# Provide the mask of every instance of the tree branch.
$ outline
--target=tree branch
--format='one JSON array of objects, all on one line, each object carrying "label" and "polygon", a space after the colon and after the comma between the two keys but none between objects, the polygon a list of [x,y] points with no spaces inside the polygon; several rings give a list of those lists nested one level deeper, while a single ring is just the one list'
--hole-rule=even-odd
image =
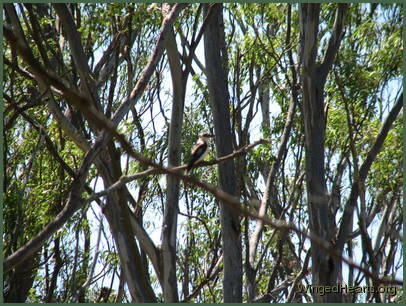
[{"label": "tree branch", "polygon": [[62,22],[68,39],[73,60],[81,78],[83,87],[85,88],[87,96],[89,97],[95,107],[100,110],[101,108],[98,97],[96,88],[95,83],[91,75],[91,71],[87,63],[87,57],[84,51],[81,39],[81,34],[76,30],[76,25],[70,12],[68,9],[67,4],[63,3],[54,3],[53,6],[55,10]]},{"label": "tree branch", "polygon": [[50,223],[33,238],[4,260],[3,265],[3,271],[6,273],[25,260],[35,252],[40,249],[45,242],[50,238],[52,234],[62,227],[75,212],[82,207],[85,203],[81,197],[81,191],[85,183],[87,173],[93,161],[93,160],[102,148],[101,143],[96,143],[86,154],[79,170],[76,176],[76,180],[71,184],[69,196],[64,208]]},{"label": "tree branch", "polygon": [[338,250],[342,251],[345,243],[352,229],[351,227],[354,209],[355,208],[360,191],[360,186],[364,184],[371,166],[382,147],[392,125],[403,106],[403,91],[402,93],[389,113],[376,138],[365,160],[361,166],[359,172],[359,176],[352,185],[351,192],[345,207],[339,232],[336,244]]},{"label": "tree branch", "polygon": [[[141,172],[131,175],[123,176],[117,181],[106,189],[99,192],[95,193],[88,197],[85,201],[87,203],[91,202],[116,190],[120,188],[126,184],[133,181],[147,176],[159,174],[164,174],[158,169],[153,167]],[[228,155],[213,160],[200,162],[194,166],[194,168],[201,167],[209,166],[221,163],[227,160],[238,157],[246,153],[252,149],[257,145],[266,143],[272,141],[269,139],[260,139],[260,140],[245,146],[234,152]],[[187,165],[186,164],[181,166],[170,168],[174,171],[178,171],[186,169]]]},{"label": "tree branch", "polygon": [[320,71],[323,76],[323,83],[328,73],[332,65],[339,48],[341,40],[343,36],[345,20],[349,4],[347,3],[339,3],[335,18],[333,29],[331,36],[329,40],[328,45],[323,62],[320,67]]},{"label": "tree branch", "polygon": [[248,216],[257,219],[262,219],[265,224],[275,229],[283,231],[292,230],[301,235],[311,240],[316,245],[327,251],[330,255],[359,270],[372,279],[376,280],[378,283],[389,284],[402,285],[404,282],[394,279],[381,278],[368,270],[353,262],[352,260],[345,257],[339,252],[332,245],[313,233],[308,233],[296,227],[293,223],[275,219],[271,219],[266,216],[259,216],[257,212],[257,208],[254,200],[250,201],[241,202],[238,198],[227,193],[213,185],[199,181],[197,178],[182,174],[179,169],[171,168],[166,168],[150,160],[135,152],[126,152],[139,161],[153,167],[157,173],[172,175],[184,181],[201,188],[210,193],[219,200],[224,202],[229,207],[237,212],[241,215]]},{"label": "tree branch", "polygon": [[[277,157],[273,163],[268,175],[263,198],[262,198],[258,212],[259,216],[263,216],[266,215],[271,190],[274,184],[277,172],[284,154],[286,154],[286,148],[290,133],[293,122],[294,113],[296,102],[293,98],[290,103],[288,112],[283,133],[280,146],[278,150]],[[261,236],[263,228],[263,222],[259,218],[255,228],[255,229],[250,238],[249,243],[249,261],[252,266],[254,263],[258,242]]]},{"label": "tree branch", "polygon": [[117,126],[124,116],[139,99],[144,91],[155,68],[162,56],[165,48],[165,43],[167,36],[169,32],[172,27],[174,21],[182,9],[186,7],[186,4],[180,3],[176,3],[166,17],[163,20],[160,32],[156,46],[153,53],[150,58],[148,63],[142,72],[135,86],[130,95],[129,99],[122,104],[115,113],[112,120],[116,126]]}]

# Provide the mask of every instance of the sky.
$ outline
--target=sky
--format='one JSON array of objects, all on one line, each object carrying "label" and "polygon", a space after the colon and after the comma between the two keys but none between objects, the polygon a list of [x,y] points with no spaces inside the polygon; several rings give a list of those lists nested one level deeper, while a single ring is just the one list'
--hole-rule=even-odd
[{"label": "sky", "polygon": [[[161,237],[161,220],[162,216],[158,216],[151,210],[147,210],[144,217],[145,223],[151,224],[147,231],[156,245],[160,245]],[[91,239],[92,248],[94,250],[97,240],[99,225],[99,219],[101,215],[100,209],[94,201],[87,213],[88,218],[90,221],[92,234]],[[261,123],[261,112],[258,112],[252,124],[251,136],[250,143],[258,140],[261,136],[259,127]],[[187,85],[186,106],[194,102],[193,91],[193,84],[190,78]],[[392,83],[388,86],[388,90],[384,94],[388,97],[395,97],[400,80]],[[170,93],[172,90],[172,84],[170,80],[170,76],[167,71],[164,80],[162,92],[166,92]],[[178,215],[178,237],[182,237],[182,228],[188,217]],[[203,46],[203,39],[196,50],[196,55],[205,66]],[[271,119],[279,115],[281,110],[276,103],[271,103],[270,107],[271,115]],[[170,119],[170,109],[171,99],[170,94],[162,95],[164,103],[168,106],[166,116]],[[164,120],[156,120],[155,123],[157,131],[164,131],[166,128]],[[108,223],[103,216],[103,227],[108,236],[110,248],[112,246]],[[95,193],[104,189],[101,179],[96,182],[92,181],[91,185],[95,184]],[[103,235],[100,244],[100,250],[107,250],[108,243]],[[360,260],[362,255],[360,248],[355,248],[354,261]],[[111,279],[107,277],[104,281],[100,280],[96,282],[101,286],[109,286]],[[98,262],[96,265],[95,276],[106,267]],[[184,200],[181,198],[179,203],[180,211],[186,212]],[[98,50],[95,54],[95,63],[102,56],[102,50]],[[132,188],[130,183],[127,187],[136,199],[136,189]],[[160,111],[159,107],[156,104],[153,109],[154,115],[158,116]],[[370,228],[371,234],[379,228],[376,220],[375,225]],[[261,179],[257,185],[262,191],[264,188],[264,183]],[[118,277],[115,277],[113,288],[118,288]],[[346,264],[343,264],[344,275],[348,274],[348,268]],[[162,187],[164,187],[166,179],[163,176],[160,182]],[[193,62],[194,71],[200,72],[199,67]],[[122,164],[124,165],[126,161],[126,157],[122,156]],[[401,255],[399,251],[396,255],[400,258]],[[359,238],[357,238],[356,243],[360,244]],[[306,246],[309,247],[310,243],[307,241]],[[402,278],[401,272],[397,278]],[[354,221],[354,230],[357,225]]]}]

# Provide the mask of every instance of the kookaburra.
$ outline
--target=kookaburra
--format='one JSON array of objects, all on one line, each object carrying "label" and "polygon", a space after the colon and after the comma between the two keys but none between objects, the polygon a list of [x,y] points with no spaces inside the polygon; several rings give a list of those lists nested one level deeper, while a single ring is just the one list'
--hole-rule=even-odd
[{"label": "kookaburra", "polygon": [[202,160],[203,160],[206,155],[208,151],[208,139],[214,137],[214,135],[210,134],[204,134],[200,136],[199,137],[199,138],[194,146],[191,151],[191,156],[187,166],[186,173],[187,175],[192,168],[192,167]]}]

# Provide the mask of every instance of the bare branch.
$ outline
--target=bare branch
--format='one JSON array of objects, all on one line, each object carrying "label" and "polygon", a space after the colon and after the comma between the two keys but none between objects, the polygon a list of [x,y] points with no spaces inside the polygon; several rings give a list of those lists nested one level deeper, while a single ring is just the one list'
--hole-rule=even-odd
[{"label": "bare branch", "polygon": [[[283,156],[286,152],[286,148],[290,133],[293,122],[294,113],[296,102],[293,98],[290,103],[290,104],[282,137],[280,146],[278,150],[277,156],[269,172],[266,184],[263,198],[262,198],[258,212],[259,216],[265,216],[266,214],[268,204],[271,190],[275,180],[276,176],[278,170]],[[263,228],[263,222],[259,218],[253,233],[250,238],[249,245],[249,260],[251,265],[253,265],[258,242],[260,238]]]},{"label": "bare branch", "polygon": [[[159,174],[164,174],[156,168],[150,168],[142,172],[139,172],[133,175],[123,176],[117,181],[106,189],[99,192],[93,194],[84,201],[88,203],[108,194],[120,188],[126,184],[133,181],[147,176]],[[271,141],[269,139],[262,139],[243,147],[228,155],[213,160],[207,161],[203,161],[199,163],[194,166],[195,168],[209,166],[221,163],[227,160],[238,157],[246,153],[257,145],[266,143]],[[186,164],[181,166],[170,168],[174,171],[178,171],[186,169],[187,165]]]},{"label": "bare branch", "polygon": [[93,101],[94,106],[100,110],[100,106],[95,84],[91,74],[91,71],[87,63],[87,57],[84,51],[81,39],[80,33],[77,31],[75,23],[71,14],[68,9],[67,4],[63,3],[53,3],[54,8],[62,22],[68,39],[73,60],[82,80],[82,84],[86,91],[87,96]]},{"label": "bare branch", "polygon": [[324,59],[321,65],[320,70],[323,76],[323,79],[325,79],[332,65],[339,48],[341,40],[343,36],[345,20],[348,8],[348,3],[339,3],[335,18],[332,34],[329,40],[328,45]]},{"label": "bare branch", "polygon": [[166,37],[172,27],[174,21],[182,9],[186,7],[186,4],[178,3],[173,6],[173,7],[168,15],[164,19],[162,23],[161,29],[156,46],[152,55],[148,63],[145,67],[140,76],[135,86],[130,95],[129,99],[122,104],[118,109],[114,115],[112,120],[117,127],[118,124],[135,103],[138,101],[146,87],[153,72],[160,59],[163,54],[165,47],[165,43]]},{"label": "bare branch", "polygon": [[275,219],[271,219],[266,216],[259,216],[257,212],[257,207],[254,205],[255,201],[249,201],[241,202],[238,198],[227,193],[211,184],[205,183],[200,181],[194,177],[185,175],[177,169],[171,168],[166,168],[146,158],[140,154],[133,151],[130,147],[126,147],[126,152],[139,161],[152,167],[159,173],[172,175],[186,182],[201,188],[211,194],[241,215],[248,216],[257,219],[262,219],[264,223],[275,229],[285,231],[292,230],[304,237],[308,238],[316,245],[327,251],[332,257],[336,258],[353,267],[363,272],[367,276],[377,281],[377,283],[388,284],[402,285],[403,281],[382,278],[372,273],[367,269],[355,263],[351,260],[345,257],[332,246],[332,245],[313,233],[308,233],[296,227],[293,223]]},{"label": "bare branch", "polygon": [[360,191],[360,186],[364,184],[371,166],[377,155],[379,153],[392,125],[403,106],[403,92],[389,113],[378,134],[365,160],[361,166],[359,172],[359,176],[352,186],[350,195],[345,207],[339,232],[337,240],[337,248],[342,251],[352,228],[352,221],[354,209],[355,208]]}]

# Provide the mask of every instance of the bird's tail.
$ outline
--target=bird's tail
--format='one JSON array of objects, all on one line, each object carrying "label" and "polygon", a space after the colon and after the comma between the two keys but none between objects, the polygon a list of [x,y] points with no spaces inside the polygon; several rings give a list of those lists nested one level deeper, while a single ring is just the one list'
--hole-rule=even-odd
[{"label": "bird's tail", "polygon": [[193,166],[193,163],[189,162],[186,169],[185,170],[185,175],[189,175],[191,170]]}]

